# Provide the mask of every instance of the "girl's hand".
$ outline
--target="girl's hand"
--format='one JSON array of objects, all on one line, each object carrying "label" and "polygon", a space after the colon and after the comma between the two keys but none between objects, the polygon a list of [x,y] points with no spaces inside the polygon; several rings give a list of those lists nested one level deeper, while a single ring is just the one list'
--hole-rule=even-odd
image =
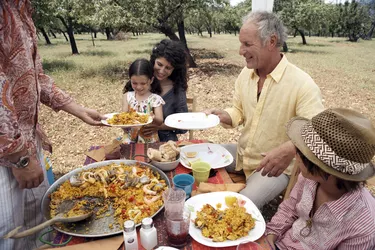
[{"label": "girl's hand", "polygon": [[145,126],[143,126],[142,131],[142,133],[146,136],[150,136],[155,133],[159,130],[159,126],[155,125],[151,123],[152,124],[149,124]]},{"label": "girl's hand", "polygon": [[275,246],[276,235],[272,234],[268,234],[270,235],[267,235],[267,240],[270,245],[271,245],[272,249],[273,249],[277,248]]}]

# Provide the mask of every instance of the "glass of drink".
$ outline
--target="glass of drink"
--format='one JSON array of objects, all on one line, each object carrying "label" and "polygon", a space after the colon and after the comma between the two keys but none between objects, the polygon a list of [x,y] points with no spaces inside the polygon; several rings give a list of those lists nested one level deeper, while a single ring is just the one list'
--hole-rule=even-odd
[{"label": "glass of drink", "polygon": [[198,186],[200,182],[207,182],[211,168],[210,164],[206,162],[205,162],[197,161],[199,162],[195,162],[191,165],[193,174],[194,177],[197,182]]},{"label": "glass of drink", "polygon": [[175,247],[180,248],[186,245],[188,239],[190,220],[190,211],[186,208],[185,207],[182,213],[178,212],[167,212],[167,211],[164,213],[166,224],[167,233],[168,237],[168,241],[169,245]]},{"label": "glass of drink", "polygon": [[166,213],[167,212],[175,212],[180,214],[181,215],[183,213],[186,196],[186,194],[184,190],[179,188],[169,188],[162,194],[165,208]]},{"label": "glass of drink", "polygon": [[175,176],[174,175],[173,182],[174,186],[177,188],[183,189],[184,190],[186,194],[186,198],[190,198],[193,186],[193,185],[195,181],[194,177],[188,174],[179,174]]}]

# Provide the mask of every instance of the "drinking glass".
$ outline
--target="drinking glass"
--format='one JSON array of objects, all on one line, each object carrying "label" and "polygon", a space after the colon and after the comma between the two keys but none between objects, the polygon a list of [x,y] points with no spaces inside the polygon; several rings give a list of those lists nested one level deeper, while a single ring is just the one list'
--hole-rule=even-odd
[{"label": "drinking glass", "polygon": [[186,196],[186,195],[185,191],[179,188],[169,188],[162,194],[165,208],[166,213],[167,212],[175,212],[181,214],[183,213]]},{"label": "drinking glass", "polygon": [[211,168],[210,164],[206,162],[198,161],[200,162],[195,162],[191,164],[193,175],[198,184],[201,182],[207,182]]},{"label": "drinking glass", "polygon": [[173,177],[173,183],[176,188],[179,188],[184,190],[186,194],[186,198],[190,198],[190,196],[192,191],[193,185],[195,181],[194,177],[188,174],[179,174]]},{"label": "drinking glass", "polygon": [[183,213],[180,213],[172,211],[169,212],[165,211],[164,216],[165,217],[168,240],[169,245],[175,247],[180,248],[186,245],[188,239],[190,220],[190,213],[189,209],[185,208],[184,207]]}]

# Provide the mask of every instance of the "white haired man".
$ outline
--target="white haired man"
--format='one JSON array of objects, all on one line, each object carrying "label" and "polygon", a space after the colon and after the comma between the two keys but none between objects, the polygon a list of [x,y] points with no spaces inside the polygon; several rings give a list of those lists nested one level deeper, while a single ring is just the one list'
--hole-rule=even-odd
[{"label": "white haired man", "polygon": [[[320,89],[309,75],[288,61],[285,55],[280,52],[280,48],[287,38],[286,30],[281,21],[274,13],[262,12],[252,12],[245,17],[239,34],[240,46],[239,54],[245,58],[246,66],[236,80],[232,107],[225,110],[212,109],[204,111],[208,114],[217,114],[224,127],[235,127],[243,125],[238,144],[225,145],[233,155],[236,155],[236,164],[235,171],[243,171],[247,179],[246,188],[240,192],[248,197],[260,208],[279,194],[285,189],[289,181],[290,167],[296,152],[293,145],[289,140],[286,134],[285,125],[292,117],[299,116],[309,119],[324,110]],[[235,166],[231,166],[226,170],[233,171]]]}]

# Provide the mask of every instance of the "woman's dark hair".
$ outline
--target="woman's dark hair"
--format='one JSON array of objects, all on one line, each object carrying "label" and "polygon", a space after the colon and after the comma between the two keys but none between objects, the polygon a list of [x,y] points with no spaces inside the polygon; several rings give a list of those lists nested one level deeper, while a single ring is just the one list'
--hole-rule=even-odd
[{"label": "woman's dark hair", "polygon": [[160,94],[161,93],[161,89],[160,84],[158,80],[154,75],[153,64],[152,64],[146,59],[141,58],[143,59],[138,59],[136,60],[130,65],[128,74],[129,78],[129,80],[125,85],[123,91],[124,94],[130,91],[134,91],[132,87],[130,78],[134,75],[141,76],[143,75],[148,77],[150,79],[154,78],[153,82],[151,84],[151,92],[154,93]]},{"label": "woman's dark hair", "polygon": [[[305,156],[302,153],[298,148],[296,148],[296,152],[300,157],[303,163],[306,167],[309,173],[315,176],[320,176],[324,179],[327,180],[330,175],[322,170],[322,169],[312,162]],[[341,190],[343,189],[347,192],[349,192],[357,189],[363,186],[366,182],[364,181],[356,182],[358,181],[350,181],[341,179],[337,177],[336,176],[337,181],[336,182],[336,187]]]},{"label": "woman's dark hair", "polygon": [[162,57],[166,59],[174,68],[173,72],[168,78],[173,81],[175,88],[175,94],[178,90],[178,88],[182,88],[185,92],[188,88],[187,81],[187,70],[186,53],[184,45],[180,42],[175,41],[167,39],[164,39],[153,48],[152,53],[150,59],[151,64],[154,66],[156,59]]}]

